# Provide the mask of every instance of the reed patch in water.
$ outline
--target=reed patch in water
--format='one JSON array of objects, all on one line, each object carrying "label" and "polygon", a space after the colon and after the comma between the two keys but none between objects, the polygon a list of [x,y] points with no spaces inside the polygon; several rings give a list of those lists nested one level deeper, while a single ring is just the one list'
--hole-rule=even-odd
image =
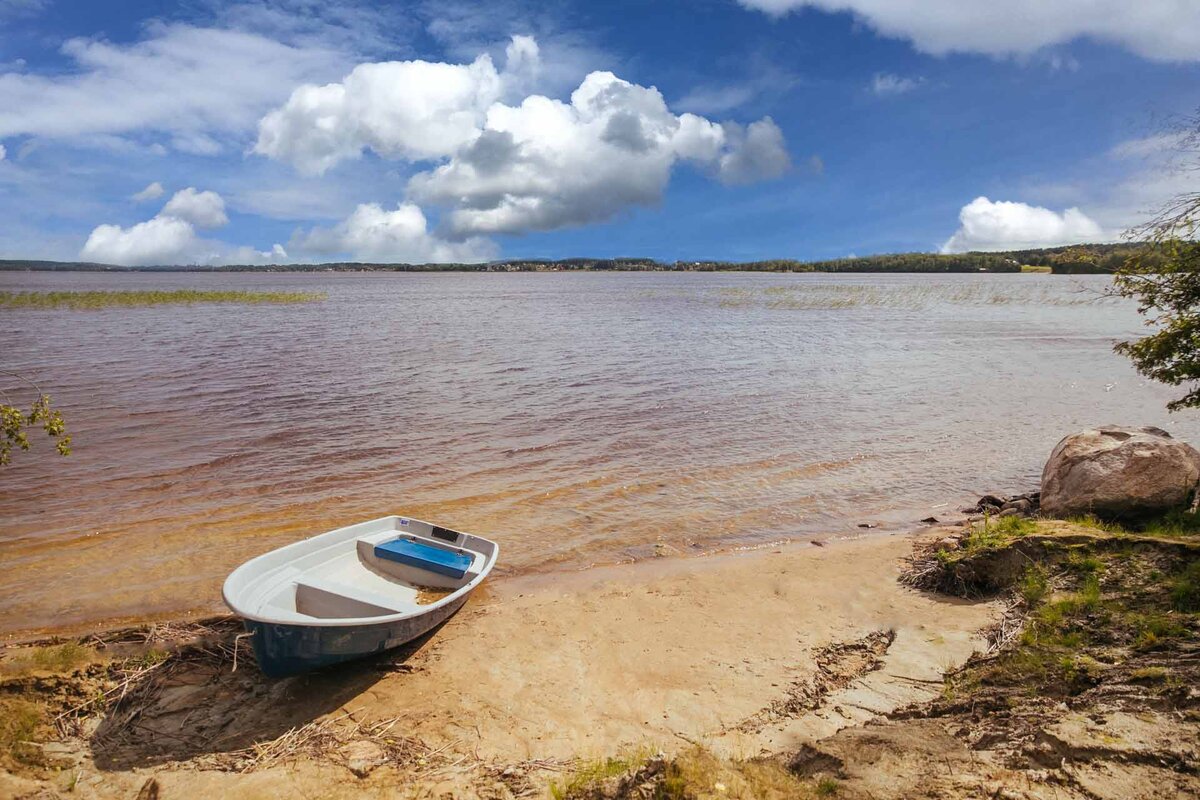
[{"label": "reed patch in water", "polygon": [[975,306],[1051,306],[1064,307],[1114,303],[1114,299],[1102,293],[1078,291],[1064,294],[1058,287],[1036,286],[1005,287],[981,285],[942,285],[889,287],[835,284],[811,284],[792,286],[773,286],[760,289],[722,289],[717,292],[717,304],[723,308],[763,307],[772,310],[830,310],[864,308],[888,308],[904,310],[920,310],[939,305]]},{"label": "reed patch in water", "polygon": [[229,290],[204,290],[182,289],[169,291],[61,291],[39,292],[0,292],[0,308],[58,309],[89,310],[116,307],[138,307],[168,305],[188,305],[205,303],[228,304],[289,304],[315,302],[325,299],[325,293],[305,292],[264,292]]}]

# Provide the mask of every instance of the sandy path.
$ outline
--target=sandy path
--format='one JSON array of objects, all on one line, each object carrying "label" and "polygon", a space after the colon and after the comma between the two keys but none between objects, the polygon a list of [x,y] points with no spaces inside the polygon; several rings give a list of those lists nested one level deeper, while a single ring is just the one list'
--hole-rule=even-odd
[{"label": "sandy path", "polygon": [[[865,684],[849,688],[848,706],[861,709],[820,724],[822,734],[865,715],[864,709],[897,704],[913,697],[914,681],[890,678],[891,673],[918,680],[937,678],[947,665],[964,660],[977,644],[976,632],[992,618],[992,606],[957,604],[924,596],[897,585],[898,563],[911,549],[911,539],[897,536],[704,558],[662,560],[568,575],[501,582],[438,633],[432,645],[411,660],[415,672],[388,676],[345,705],[359,717],[405,715],[415,732],[432,741],[452,741],[483,756],[512,760],[609,753],[626,744],[678,745],[680,738],[713,738],[784,697],[790,684],[812,672],[810,650],[837,641],[853,640],[881,628],[897,631],[884,667]],[[735,735],[735,749],[757,751],[762,737]],[[762,733],[773,742],[787,733],[784,724]]]}]

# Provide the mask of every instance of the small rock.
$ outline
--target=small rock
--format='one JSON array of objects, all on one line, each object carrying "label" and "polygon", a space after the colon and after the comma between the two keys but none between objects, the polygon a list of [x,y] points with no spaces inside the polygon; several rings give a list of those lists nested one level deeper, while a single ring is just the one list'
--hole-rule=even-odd
[{"label": "small rock", "polygon": [[1002,510],[1012,510],[1021,515],[1027,515],[1032,513],[1034,507],[1032,501],[1026,498],[1017,498],[1006,503]]},{"label": "small rock", "polygon": [[867,529],[872,529],[878,527],[878,523],[859,523],[856,527]]},{"label": "small rock", "polygon": [[987,506],[1002,507],[1007,502],[1007,498],[1001,497],[994,495],[988,494],[981,497],[978,503],[979,507]]},{"label": "small rock", "polygon": [[375,743],[367,740],[358,740],[349,743],[340,749],[345,761],[346,766],[356,777],[365,778],[376,768],[386,762],[387,758],[382,749]]},{"label": "small rock", "polygon": [[930,516],[920,520],[921,523],[930,525],[934,525],[939,523],[939,519],[934,516]]},{"label": "small rock", "polygon": [[1018,516],[1020,512],[1013,508],[1004,508],[998,512],[998,517],[1004,518],[1002,517]]},{"label": "small rock", "polygon": [[948,536],[941,539],[935,544],[935,549],[940,550],[950,550],[957,549],[960,545],[960,539],[956,536]]}]

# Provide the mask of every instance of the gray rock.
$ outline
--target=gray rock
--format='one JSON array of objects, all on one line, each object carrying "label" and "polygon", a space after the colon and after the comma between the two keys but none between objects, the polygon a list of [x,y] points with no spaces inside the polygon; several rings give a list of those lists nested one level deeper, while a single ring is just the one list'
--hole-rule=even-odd
[{"label": "gray rock", "polygon": [[1186,506],[1191,502],[1200,478],[1200,452],[1158,428],[1103,426],[1067,436],[1055,447],[1043,471],[1040,502],[1042,513],[1049,516],[1076,516],[1090,513],[1106,519],[1134,521]]},{"label": "gray rock", "polygon": [[1034,505],[1032,501],[1023,497],[1008,501],[1003,508],[1002,512],[1012,511],[1013,513],[1023,515],[1028,515],[1032,513],[1034,509]]}]

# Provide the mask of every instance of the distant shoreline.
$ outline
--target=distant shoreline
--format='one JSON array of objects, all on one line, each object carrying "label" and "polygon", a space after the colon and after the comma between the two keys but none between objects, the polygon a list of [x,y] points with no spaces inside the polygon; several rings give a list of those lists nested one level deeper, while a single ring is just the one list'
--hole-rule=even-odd
[{"label": "distant shoreline", "polygon": [[616,258],[517,259],[479,263],[421,263],[330,262],[317,264],[282,264],[209,266],[191,265],[123,266],[84,262],[65,262],[15,259],[0,260],[0,272],[241,272],[563,272],[567,271],[664,272],[882,273],[997,273],[1048,272],[1056,274],[1110,274],[1141,248],[1139,244],[1104,244],[993,252],[973,252],[957,254],[923,253],[888,254],[817,261],[778,259],[743,262],[704,260],[663,261],[638,257]]}]

